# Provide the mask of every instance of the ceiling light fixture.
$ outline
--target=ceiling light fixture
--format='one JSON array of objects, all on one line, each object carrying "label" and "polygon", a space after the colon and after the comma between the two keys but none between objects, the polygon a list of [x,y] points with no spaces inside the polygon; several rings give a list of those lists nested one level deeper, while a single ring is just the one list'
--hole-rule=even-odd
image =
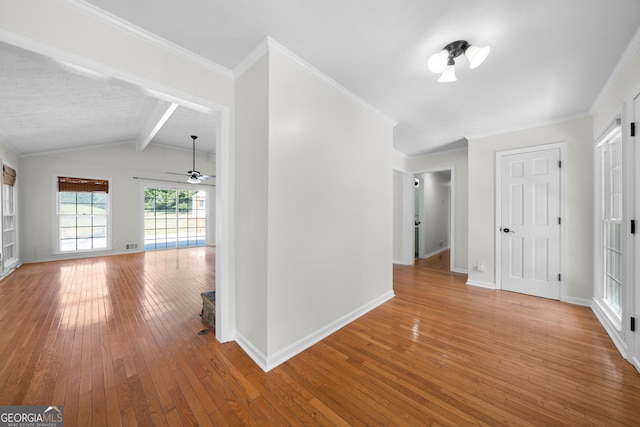
[{"label": "ceiling light fixture", "polygon": [[439,52],[431,56],[428,61],[428,68],[434,73],[443,73],[437,82],[453,82],[457,80],[455,74],[455,63],[454,59],[463,54],[467,57],[471,69],[478,67],[486,58],[490,51],[490,46],[480,47],[474,46],[463,40],[459,40],[448,44]]}]

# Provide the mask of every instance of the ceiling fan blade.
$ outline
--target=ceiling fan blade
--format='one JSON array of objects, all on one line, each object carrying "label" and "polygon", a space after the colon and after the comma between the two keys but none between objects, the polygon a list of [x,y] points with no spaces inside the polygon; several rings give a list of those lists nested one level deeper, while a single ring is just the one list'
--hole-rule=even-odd
[{"label": "ceiling fan blade", "polygon": [[199,178],[205,180],[211,179],[216,177],[212,175],[201,175],[203,174],[199,175]]},{"label": "ceiling fan blade", "polygon": [[192,174],[186,173],[181,173],[169,172],[165,172],[165,173],[174,175],[189,176]]}]

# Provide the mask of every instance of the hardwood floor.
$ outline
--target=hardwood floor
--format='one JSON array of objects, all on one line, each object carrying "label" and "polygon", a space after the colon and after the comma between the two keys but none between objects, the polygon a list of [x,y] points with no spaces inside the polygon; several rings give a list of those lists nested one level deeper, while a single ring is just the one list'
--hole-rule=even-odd
[{"label": "hardwood floor", "polygon": [[466,275],[447,274],[448,260],[418,260],[415,266],[394,266],[394,285],[396,297],[270,372],[264,374],[235,343],[219,344],[212,334],[196,334],[207,327],[199,317],[201,306],[200,292],[214,288],[214,248],[197,248],[25,265],[0,283],[0,405],[64,405],[66,426],[135,425],[489,425],[638,425],[640,418],[640,374],[621,357],[590,309],[534,297],[465,286]]}]

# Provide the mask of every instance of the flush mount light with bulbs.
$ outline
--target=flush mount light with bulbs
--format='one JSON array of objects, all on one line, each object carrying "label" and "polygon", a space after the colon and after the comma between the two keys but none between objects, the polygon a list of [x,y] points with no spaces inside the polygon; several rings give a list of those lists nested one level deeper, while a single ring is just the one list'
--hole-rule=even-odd
[{"label": "flush mount light with bulbs", "polygon": [[432,72],[437,74],[442,73],[437,82],[453,82],[457,80],[455,74],[455,58],[463,55],[467,57],[471,69],[478,67],[486,58],[490,51],[490,46],[480,47],[474,46],[463,40],[459,40],[448,44],[439,52],[431,56],[428,61],[428,67]]}]

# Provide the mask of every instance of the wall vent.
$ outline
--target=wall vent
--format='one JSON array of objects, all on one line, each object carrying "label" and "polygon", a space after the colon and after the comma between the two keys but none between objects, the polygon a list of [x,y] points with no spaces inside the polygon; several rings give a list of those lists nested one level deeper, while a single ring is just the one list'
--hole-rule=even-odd
[{"label": "wall vent", "polygon": [[125,249],[129,250],[130,249],[136,249],[138,248],[138,244],[135,243],[125,244]]}]

